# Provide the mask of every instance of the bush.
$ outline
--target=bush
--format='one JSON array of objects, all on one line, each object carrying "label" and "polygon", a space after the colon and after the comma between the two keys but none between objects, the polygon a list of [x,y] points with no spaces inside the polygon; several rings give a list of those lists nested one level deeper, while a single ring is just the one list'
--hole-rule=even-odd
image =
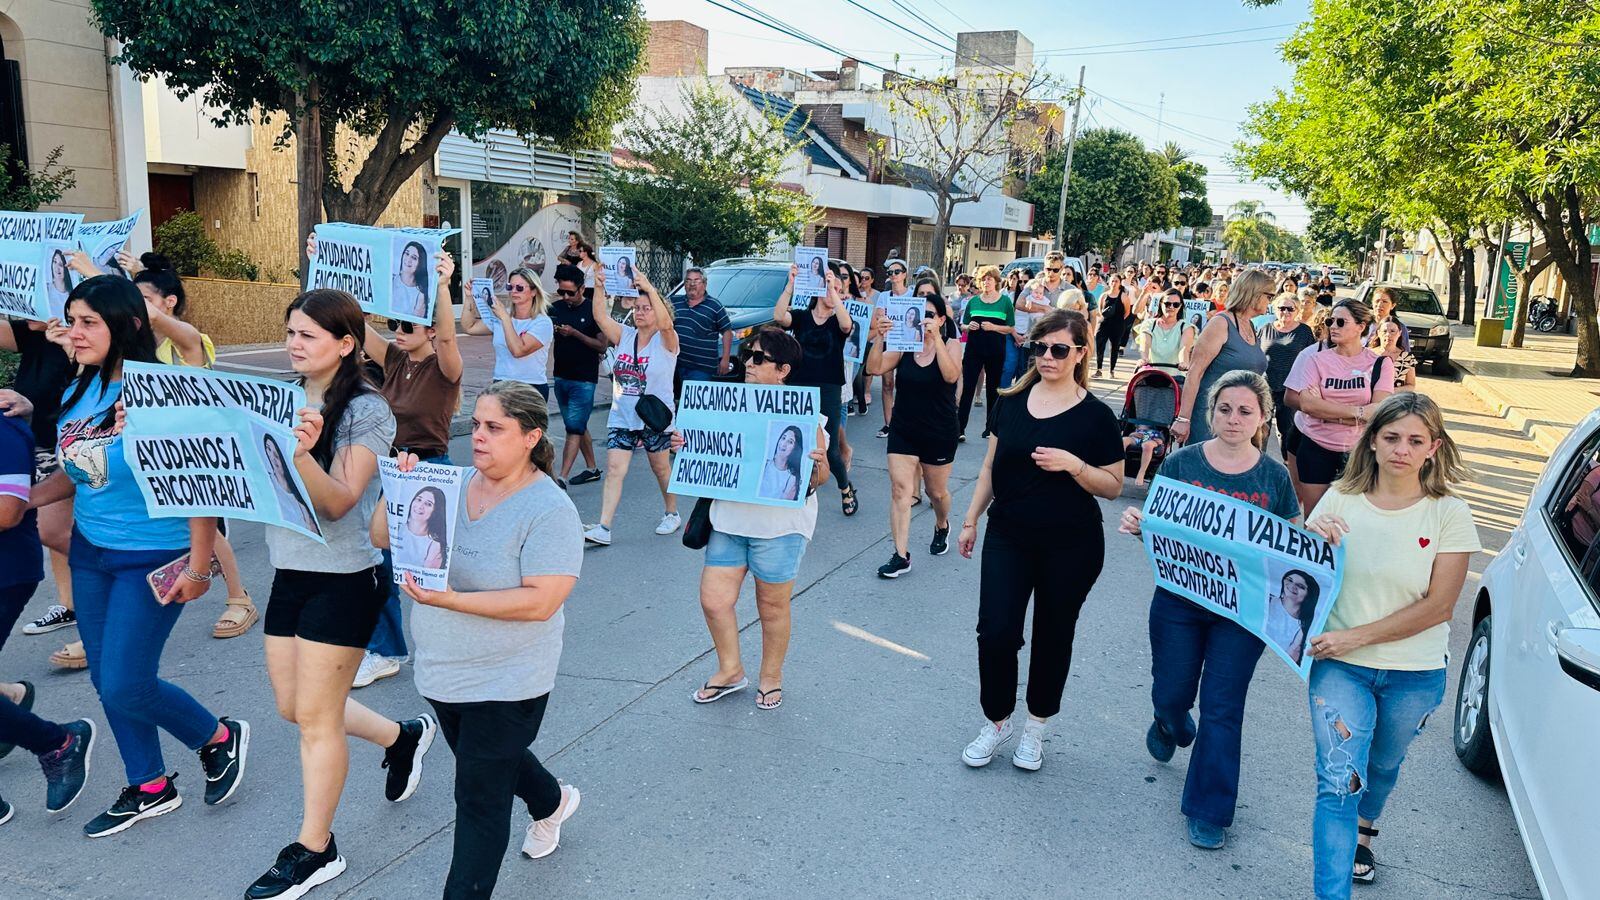
[{"label": "bush", "polygon": [[165,256],[181,276],[197,276],[202,267],[219,254],[219,249],[205,232],[205,223],[196,211],[184,211],[176,214],[156,228],[154,234],[154,248],[156,252]]},{"label": "bush", "polygon": [[260,266],[242,250],[233,249],[218,254],[209,262],[208,269],[219,278],[249,281],[259,280]]}]

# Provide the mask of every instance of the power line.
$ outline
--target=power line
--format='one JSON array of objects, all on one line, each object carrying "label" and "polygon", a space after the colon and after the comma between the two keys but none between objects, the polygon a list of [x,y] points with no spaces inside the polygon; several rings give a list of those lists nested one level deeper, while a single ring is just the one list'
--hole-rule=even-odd
[{"label": "power line", "polygon": [[[1131,53],[1144,53],[1175,50],[1182,50],[1279,41],[1288,35],[1279,35],[1269,37],[1229,41],[1198,43],[1151,47],[1140,47],[1112,50],[1098,50],[1064,49],[1051,51],[1035,52],[1035,58],[1062,56],[1070,58],[1084,56],[1120,55]],[[928,55],[920,54],[914,57],[907,54],[906,58],[921,58]]]},{"label": "power line", "polygon": [[952,9],[939,0],[930,0],[936,5],[951,15],[956,19],[970,28],[978,28],[973,23],[967,20],[957,13]]},{"label": "power line", "polygon": [[902,0],[890,0],[894,5],[910,15],[916,20],[932,29],[937,33],[943,35],[951,40],[956,40],[956,36],[934,23],[908,2],[902,2]]},{"label": "power line", "polygon": [[952,53],[956,52],[954,48],[945,46],[894,20],[889,18],[866,6],[857,0],[845,0],[845,2],[857,8],[924,43],[942,51],[948,50]]},{"label": "power line", "polygon": [[[747,20],[797,39],[804,43],[840,56],[855,58],[861,64],[877,70],[883,73],[894,74],[896,70],[852,55],[806,34],[774,18],[770,21],[733,8],[715,0],[705,0],[709,4]],[[761,16],[768,15],[738,0],[731,1],[752,10]]]}]

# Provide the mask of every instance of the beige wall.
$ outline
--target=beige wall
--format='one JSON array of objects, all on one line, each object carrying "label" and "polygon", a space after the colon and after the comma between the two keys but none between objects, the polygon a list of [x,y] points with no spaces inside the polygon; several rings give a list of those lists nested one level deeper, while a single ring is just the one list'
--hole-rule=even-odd
[{"label": "beige wall", "polygon": [[205,278],[185,278],[184,283],[188,304],[185,318],[220,347],[225,345],[281,342],[284,337],[284,311],[300,290],[296,284],[233,281]]},{"label": "beige wall", "polygon": [[91,11],[87,0],[0,0],[0,33],[7,57],[19,61],[30,164],[40,166],[56,146],[64,148],[60,163],[75,170],[77,185],[51,208],[84,213],[87,221],[106,220],[120,215],[114,163],[114,132],[105,37],[90,22]]}]

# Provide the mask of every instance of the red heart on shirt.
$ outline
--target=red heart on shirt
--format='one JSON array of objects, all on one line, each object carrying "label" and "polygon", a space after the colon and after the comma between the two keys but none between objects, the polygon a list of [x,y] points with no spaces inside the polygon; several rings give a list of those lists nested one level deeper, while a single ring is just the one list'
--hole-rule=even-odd
[{"label": "red heart on shirt", "polygon": [[1428,547],[1431,542],[1430,538],[1423,537],[1418,539],[1419,546],[1424,548]]}]

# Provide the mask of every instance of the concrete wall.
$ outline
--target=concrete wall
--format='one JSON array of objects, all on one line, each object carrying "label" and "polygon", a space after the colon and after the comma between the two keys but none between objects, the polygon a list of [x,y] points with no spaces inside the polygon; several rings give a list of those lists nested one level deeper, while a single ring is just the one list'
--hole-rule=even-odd
[{"label": "concrete wall", "polygon": [[122,215],[115,167],[116,143],[106,39],[91,23],[88,0],[0,0],[0,35],[7,57],[18,61],[22,80],[22,98],[30,165],[40,166],[56,146],[64,148],[60,163],[75,170],[77,185],[50,208],[83,213],[88,221],[108,220]]},{"label": "concrete wall", "polygon": [[210,336],[216,346],[263,343],[281,343],[284,337],[284,310],[299,292],[299,286],[291,283],[249,282],[202,278],[185,278],[184,284],[188,301],[187,320],[202,332]]},{"label": "concrete wall", "polygon": [[867,250],[868,217],[865,213],[847,210],[821,209],[824,218],[810,226],[809,234],[816,246],[825,246],[826,229],[830,227],[846,229],[845,251],[843,258],[854,265],[859,266],[868,263]]}]

